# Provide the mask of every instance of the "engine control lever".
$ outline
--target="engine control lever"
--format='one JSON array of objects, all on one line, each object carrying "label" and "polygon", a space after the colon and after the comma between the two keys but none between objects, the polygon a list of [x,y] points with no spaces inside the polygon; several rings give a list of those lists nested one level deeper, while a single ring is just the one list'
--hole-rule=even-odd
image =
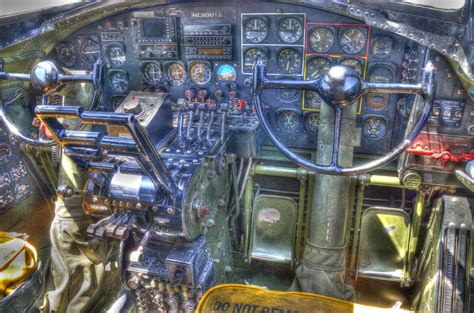
[{"label": "engine control lever", "polygon": [[229,108],[229,104],[227,103],[221,103],[220,107],[221,113],[222,111],[221,129],[221,138],[220,136],[221,142],[224,142],[225,129],[225,125],[227,117],[227,113]]},{"label": "engine control lever", "polygon": [[207,125],[206,136],[206,140],[209,145],[211,145],[211,128],[215,118],[215,114],[216,112],[217,106],[216,102],[212,101],[211,101],[208,107],[208,108],[210,111],[210,118]]},{"label": "engine control lever", "polygon": [[130,254],[130,262],[140,263],[142,262],[144,257],[143,252],[150,240],[155,229],[155,226],[152,226],[148,227],[137,249]]},{"label": "engine control lever", "polygon": [[194,116],[195,104],[192,102],[188,102],[187,108],[188,110],[188,114],[186,136],[186,141],[189,142],[191,141],[191,133],[193,122]]},{"label": "engine control lever", "polygon": [[199,115],[199,119],[197,133],[197,139],[200,144],[202,141],[201,132],[204,121],[204,112],[206,109],[206,104],[203,102],[202,102],[198,105]]},{"label": "engine control lever", "polygon": [[183,136],[183,129],[184,117],[183,112],[186,108],[186,100],[182,98],[180,100],[179,98],[177,102],[178,116],[177,126],[178,132],[178,140],[181,140]]}]

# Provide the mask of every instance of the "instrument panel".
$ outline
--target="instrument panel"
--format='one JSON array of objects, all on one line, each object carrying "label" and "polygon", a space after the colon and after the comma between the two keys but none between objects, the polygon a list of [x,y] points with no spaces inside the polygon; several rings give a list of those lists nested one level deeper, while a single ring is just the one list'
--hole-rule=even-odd
[{"label": "instrument panel", "polygon": [[[51,56],[67,69],[90,70],[96,59],[101,58],[107,65],[107,81],[102,101],[107,110],[113,110],[130,91],[167,91],[173,100],[204,97],[217,102],[229,102],[235,112],[253,112],[251,91],[253,67],[258,60],[267,60],[267,75],[280,79],[311,80],[323,74],[332,66],[340,64],[352,67],[367,81],[385,83],[412,83],[418,80],[427,50],[413,42],[343,16],[311,8],[289,4],[265,2],[226,5],[213,2],[204,2],[160,6],[133,11],[108,18],[80,30],[57,44]],[[272,127],[289,147],[315,149],[320,108],[323,100],[313,91],[276,90],[263,92],[263,99]],[[361,138],[357,153],[384,154],[399,141],[407,125],[402,107],[409,106],[413,99],[402,95],[369,94],[356,103],[358,115],[357,123]]]}]

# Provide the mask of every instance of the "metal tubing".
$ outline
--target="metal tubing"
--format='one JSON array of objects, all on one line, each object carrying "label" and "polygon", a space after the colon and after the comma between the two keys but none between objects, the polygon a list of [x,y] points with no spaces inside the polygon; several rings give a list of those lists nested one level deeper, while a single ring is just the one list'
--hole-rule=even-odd
[{"label": "metal tubing", "polygon": [[[357,190],[358,180],[353,177],[351,180],[350,195],[349,205],[348,206],[349,210],[346,221],[346,237],[345,242],[348,243],[350,242],[351,232],[352,222],[354,207],[356,192]],[[349,244],[347,244],[346,247],[346,255],[348,255],[349,251]]]},{"label": "metal tubing", "polygon": [[99,132],[74,131],[70,130],[65,130],[63,134],[60,138],[63,143],[65,144],[88,145],[97,145],[101,140],[103,136],[103,133]]},{"label": "metal tubing", "polygon": [[295,259],[299,262],[301,258],[303,251],[302,247],[303,245],[303,224],[304,220],[303,219],[305,206],[306,184],[307,180],[307,176],[299,176],[300,186],[299,192],[298,215],[296,235],[295,255]]},{"label": "metal tubing", "polygon": [[79,118],[83,111],[82,107],[78,106],[69,106],[49,105],[40,105],[35,108],[35,113],[43,117],[50,118]]},{"label": "metal tubing", "polygon": [[252,205],[253,201],[253,180],[251,176],[249,176],[245,184],[244,202],[243,219],[244,240],[243,257],[248,259],[249,255],[250,233],[251,221],[251,217],[253,209]]},{"label": "metal tubing", "polygon": [[210,145],[211,143],[211,127],[214,121],[215,117],[215,111],[212,111],[210,114],[210,118],[207,126],[206,133],[206,140]]},{"label": "metal tubing", "polygon": [[237,228],[237,222],[236,224],[237,219],[240,214],[240,206],[239,191],[238,189],[239,185],[239,181],[237,180],[237,176],[236,161],[234,157],[232,164],[231,162],[231,172],[233,180],[233,185],[232,183],[233,188],[235,207],[232,213],[230,220],[231,220],[232,234],[234,245],[234,247],[238,250],[240,250]]},{"label": "metal tubing", "polygon": [[405,84],[391,83],[387,84],[383,83],[375,83],[367,82],[362,86],[362,91],[364,94],[371,93],[378,93],[391,94],[395,93],[400,94],[410,94],[421,93],[423,90],[423,84]]},{"label": "metal tubing", "polygon": [[46,147],[50,147],[58,143],[57,141],[53,140],[45,140],[45,141],[38,139],[34,139],[26,136],[22,134],[14,124],[9,118],[5,112],[3,103],[1,104],[0,105],[0,118],[10,133],[11,133],[22,141],[28,144],[33,146]]},{"label": "metal tubing", "polygon": [[388,186],[391,187],[403,187],[398,176],[394,176],[376,175],[367,175],[364,180],[364,183],[367,185]]},{"label": "metal tubing", "polygon": [[350,265],[349,267],[354,275],[355,276],[357,272],[356,265],[357,253],[359,236],[359,232],[363,205],[364,194],[365,188],[365,184],[360,184],[357,190],[357,198],[355,218],[354,233],[353,237],[351,253]]},{"label": "metal tubing", "polygon": [[307,170],[302,168],[298,168],[282,167],[267,165],[260,165],[260,164],[255,166],[254,170],[254,174],[257,175],[276,176],[281,177],[298,178],[299,175],[307,175],[309,174]]},{"label": "metal tubing", "polygon": [[421,222],[425,200],[425,194],[424,190],[418,191],[414,207],[413,209],[411,226],[410,230],[409,251],[407,265],[407,270],[410,276],[410,277],[414,277],[414,259],[418,241]]}]

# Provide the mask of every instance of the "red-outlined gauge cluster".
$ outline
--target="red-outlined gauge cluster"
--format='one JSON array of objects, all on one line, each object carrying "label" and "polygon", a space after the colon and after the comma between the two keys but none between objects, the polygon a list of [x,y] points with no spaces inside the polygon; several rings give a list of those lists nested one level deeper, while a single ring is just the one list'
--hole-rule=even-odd
[{"label": "red-outlined gauge cluster", "polygon": [[[365,24],[352,24],[330,23],[309,22],[305,24],[306,30],[306,35],[304,57],[304,79],[314,79],[320,75],[324,74],[331,66],[342,64],[352,67],[359,72],[363,79],[366,79],[369,50],[370,45],[371,27]],[[302,98],[302,110],[307,111],[319,111],[322,100],[315,92],[309,91],[305,91]],[[360,99],[358,111],[358,115],[361,111],[362,105],[362,99]]]}]

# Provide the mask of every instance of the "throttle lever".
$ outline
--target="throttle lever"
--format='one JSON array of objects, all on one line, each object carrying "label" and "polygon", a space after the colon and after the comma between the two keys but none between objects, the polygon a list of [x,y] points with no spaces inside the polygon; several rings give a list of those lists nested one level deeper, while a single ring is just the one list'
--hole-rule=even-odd
[{"label": "throttle lever", "polygon": [[201,131],[204,121],[204,112],[206,108],[206,104],[203,102],[202,102],[198,105],[199,115],[199,119],[197,133],[197,139],[200,144],[202,142]]},{"label": "throttle lever", "polygon": [[189,102],[187,106],[188,110],[189,110],[188,115],[187,127],[186,134],[186,141],[189,142],[191,141],[191,132],[194,116],[194,114],[195,106],[193,102]]},{"label": "throttle lever", "polygon": [[217,108],[217,104],[214,102],[210,102],[209,108],[210,112],[210,116],[207,127],[206,134],[206,141],[207,141],[210,146],[211,144],[211,128],[215,118],[215,112]]}]

